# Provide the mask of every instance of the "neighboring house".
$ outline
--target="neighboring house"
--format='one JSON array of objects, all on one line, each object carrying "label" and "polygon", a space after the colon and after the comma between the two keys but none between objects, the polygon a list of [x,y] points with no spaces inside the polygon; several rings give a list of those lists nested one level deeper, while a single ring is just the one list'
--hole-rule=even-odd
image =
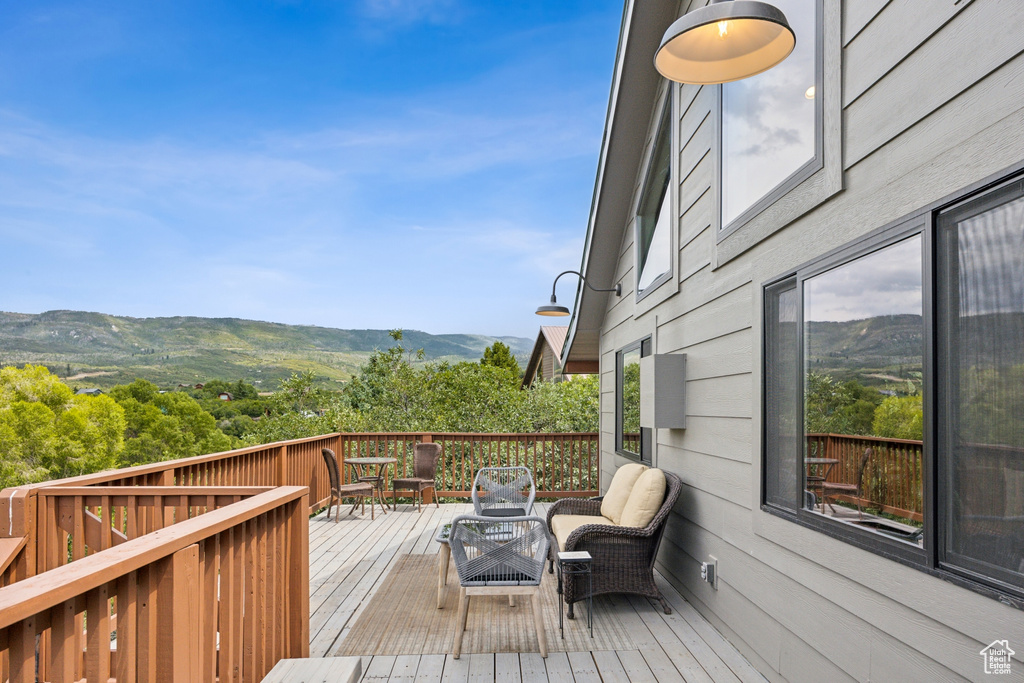
[{"label": "neighboring house", "polygon": [[223,401],[233,401],[233,395],[228,392],[221,392],[218,394],[218,398]]},{"label": "neighboring house", "polygon": [[103,394],[102,390],[98,388],[81,388],[75,391],[75,395],[81,395],[98,396]]},{"label": "neighboring house", "polygon": [[[601,481],[604,488],[621,464],[640,459],[678,474],[685,483],[657,560],[661,572],[771,680],[976,680],[984,676],[978,650],[997,639],[1024,652],[1024,352],[1024,51],[1023,2],[920,2],[916,0],[775,0],[797,31],[797,51],[778,67],[753,79],[723,86],[677,85],[661,79],[651,64],[662,35],[679,14],[706,3],[626,2],[581,271],[596,288],[622,284],[622,297],[579,287],[562,362],[601,364]],[[923,442],[813,433],[817,397],[805,402],[805,390],[847,376],[891,394],[923,396]],[[642,406],[685,382],[685,409],[654,419]],[[717,586],[701,581],[701,563],[717,558]],[[656,365],[660,356],[681,354],[687,362]],[[828,445],[840,440],[849,445],[841,456]],[[1013,675],[1024,673],[1024,662],[1013,659]],[[858,467],[872,487],[856,485]]]},{"label": "neighboring house", "polygon": [[522,387],[530,387],[534,381],[553,381],[564,379],[562,372],[561,355],[568,327],[564,326],[541,326],[523,377]]}]

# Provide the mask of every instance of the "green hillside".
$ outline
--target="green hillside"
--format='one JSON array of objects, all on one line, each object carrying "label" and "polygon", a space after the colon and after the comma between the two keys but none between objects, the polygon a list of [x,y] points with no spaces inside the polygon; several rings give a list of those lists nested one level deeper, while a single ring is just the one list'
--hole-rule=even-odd
[{"label": "green hillside", "polygon": [[[280,380],[299,370],[314,370],[325,382],[334,383],[349,378],[376,348],[389,348],[393,343],[386,330],[350,330],[271,323],[231,318],[174,317],[166,318],[135,318],[80,311],[49,311],[37,315],[0,312],[0,365],[43,364],[74,386],[108,387],[141,377],[162,386],[203,382],[210,379],[245,380],[264,390],[274,390]],[[407,329],[402,344],[409,349],[424,349],[425,360],[478,360],[486,347],[499,340],[508,345],[523,366],[533,345],[533,339],[463,334],[435,335]]]}]

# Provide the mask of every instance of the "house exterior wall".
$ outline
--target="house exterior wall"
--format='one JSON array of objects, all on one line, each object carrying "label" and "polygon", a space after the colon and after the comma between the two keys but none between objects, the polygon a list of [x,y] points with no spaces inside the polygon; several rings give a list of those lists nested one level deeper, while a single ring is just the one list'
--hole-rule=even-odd
[{"label": "house exterior wall", "polygon": [[[1010,680],[1024,680],[1024,611],[761,510],[761,286],[767,281],[916,210],[1024,160],[1024,40],[1014,27],[1024,26],[1024,3],[1018,1],[824,0],[825,34],[832,32],[843,65],[826,74],[826,97],[842,97],[830,135],[837,137],[841,188],[802,198],[798,189],[769,208],[749,232],[745,226],[719,243],[715,223],[716,87],[665,85],[658,95],[673,98],[673,199],[676,209],[674,277],[657,291],[637,302],[632,223],[625,224],[615,277],[624,294],[608,301],[600,341],[602,487],[627,459],[615,453],[615,352],[650,334],[656,353],[687,353],[687,430],[655,430],[654,463],[681,476],[685,485],[666,533],[658,563],[660,571],[771,680],[818,681],[976,680],[984,678],[980,649],[1004,637],[1018,653]],[[644,163],[637,169],[634,196],[639,193],[661,108],[652,104]],[[718,590],[700,580],[700,563],[711,554],[719,559]]]}]

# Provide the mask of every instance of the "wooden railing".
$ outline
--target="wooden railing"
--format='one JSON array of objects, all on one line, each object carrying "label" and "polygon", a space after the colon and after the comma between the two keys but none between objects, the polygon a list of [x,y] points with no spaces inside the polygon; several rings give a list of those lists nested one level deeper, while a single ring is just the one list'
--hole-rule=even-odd
[{"label": "wooden railing", "polygon": [[[214,509],[225,502],[223,496],[244,495],[238,487],[306,486],[309,490],[309,513],[322,508],[329,499],[329,479],[320,449],[331,448],[342,459],[359,454],[396,457],[397,465],[387,471],[389,479],[397,473],[412,474],[412,453],[415,442],[439,442],[443,446],[438,478],[441,497],[468,497],[476,470],[483,466],[524,465],[532,470],[540,497],[594,496],[598,491],[598,437],[597,433],[570,434],[415,433],[336,433],[139,466],[3,490],[0,494],[0,585],[7,585],[60,565],[62,554],[53,547],[71,537],[70,560],[82,558],[92,549],[99,550],[115,546],[138,534],[158,528],[157,517],[166,525],[209,509],[208,492],[191,488],[177,493],[196,497],[168,502],[169,491],[156,491],[155,487],[229,487],[215,493]],[[114,503],[119,488],[132,494]],[[89,494],[89,501],[57,503]],[[105,524],[99,523],[108,504],[112,508]],[[84,542],[75,543],[76,533]]]},{"label": "wooden railing", "polygon": [[444,497],[469,497],[476,472],[480,467],[501,466],[527,466],[532,472],[539,497],[553,498],[598,496],[598,466],[599,446],[597,433],[530,433],[488,434],[460,433],[343,433],[336,435],[339,444],[336,452],[341,460],[351,457],[392,457],[399,460],[393,470],[388,470],[389,481],[396,471],[401,476],[413,476],[413,447],[418,442],[434,442],[442,445],[441,459],[438,466],[438,495]]},{"label": "wooden railing", "polygon": [[308,515],[324,506],[329,498],[329,478],[320,450],[329,447],[342,459],[359,455],[391,456],[398,462],[386,475],[412,474],[414,444],[421,442],[442,443],[438,495],[468,498],[476,471],[482,466],[525,465],[532,471],[540,497],[592,496],[598,492],[598,434],[337,433],[5,489],[0,497],[0,681],[53,680],[156,680],[190,662],[184,680],[258,680],[282,656],[301,656],[308,648]]},{"label": "wooden railing", "polygon": [[[839,461],[830,471],[827,481],[853,484],[857,483],[861,456],[866,448],[872,448],[873,453],[865,472],[865,480],[861,493],[860,504],[875,507],[884,512],[920,522],[923,518],[923,500],[922,441],[893,439],[879,437],[810,433],[807,437],[807,456],[835,459]],[[853,496],[835,496],[836,499],[855,504],[859,501]]]},{"label": "wooden railing", "polygon": [[308,656],[308,499],[306,487],[281,487],[187,519],[0,589],[0,651],[3,655],[1,679],[13,681],[148,681],[259,681],[280,658]]}]

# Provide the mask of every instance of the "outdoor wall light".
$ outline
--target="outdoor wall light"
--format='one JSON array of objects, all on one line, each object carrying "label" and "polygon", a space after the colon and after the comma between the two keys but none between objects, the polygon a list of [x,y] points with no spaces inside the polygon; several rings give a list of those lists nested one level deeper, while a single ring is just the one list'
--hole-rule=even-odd
[{"label": "outdoor wall light", "polygon": [[768,70],[783,61],[794,50],[796,38],[783,12],[773,5],[755,0],[712,0],[709,5],[685,14],[668,28],[654,59],[656,70],[665,77],[676,82],[694,84],[718,84],[744,79]]},{"label": "outdoor wall light", "polygon": [[549,316],[569,316],[570,312],[568,308],[558,305],[556,299],[555,289],[558,279],[567,274],[575,274],[582,280],[585,285],[594,291],[601,292],[615,292],[615,296],[621,296],[621,284],[617,284],[612,288],[597,288],[592,286],[580,272],[571,270],[563,272],[556,277],[553,284],[550,304],[538,307],[536,311],[536,315]]}]

